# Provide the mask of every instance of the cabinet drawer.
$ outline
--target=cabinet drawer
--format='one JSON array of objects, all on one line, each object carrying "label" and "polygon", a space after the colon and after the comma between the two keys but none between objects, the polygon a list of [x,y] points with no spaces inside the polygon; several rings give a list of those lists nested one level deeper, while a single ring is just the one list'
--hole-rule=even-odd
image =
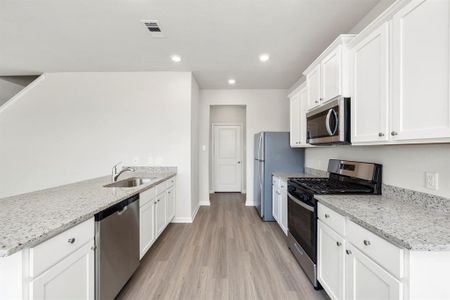
[{"label": "cabinet drawer", "polygon": [[365,254],[391,273],[398,278],[403,278],[403,250],[397,247],[385,240],[370,232],[364,228],[350,221],[347,223],[347,239],[351,243]]},{"label": "cabinet drawer", "polygon": [[169,189],[173,187],[173,185],[174,187],[176,183],[176,179],[177,178],[173,177],[167,180],[167,189]]},{"label": "cabinet drawer", "polygon": [[142,207],[148,203],[156,197],[156,189],[155,187],[140,193],[139,206]]},{"label": "cabinet drawer", "polygon": [[324,223],[329,226],[338,233],[343,236],[345,235],[345,218],[331,209],[325,206],[320,203],[318,203],[318,218]]},{"label": "cabinet drawer", "polygon": [[33,277],[37,276],[69,255],[90,241],[94,238],[94,218],[92,218],[72,228],[67,230],[48,240],[30,249],[30,276]]},{"label": "cabinet drawer", "polygon": [[168,186],[167,187],[168,181],[163,181],[165,182],[162,182],[156,186],[156,194],[159,195],[166,191]]}]

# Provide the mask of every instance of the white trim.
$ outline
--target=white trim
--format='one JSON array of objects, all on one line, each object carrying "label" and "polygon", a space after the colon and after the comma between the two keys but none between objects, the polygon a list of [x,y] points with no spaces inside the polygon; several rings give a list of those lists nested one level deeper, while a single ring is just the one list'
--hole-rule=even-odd
[{"label": "white trim", "polygon": [[196,216],[200,208],[200,204],[198,205],[197,206],[197,207],[191,217],[191,222],[194,222]]},{"label": "white trim", "polygon": [[210,201],[202,201],[198,204],[201,206],[210,206]]},{"label": "white trim", "polygon": [[[211,139],[210,144],[211,144],[210,148],[212,161],[211,170],[211,179],[212,183],[211,184],[213,188],[209,190],[211,194],[215,192],[214,171],[215,173],[215,149],[214,147],[215,143],[215,139],[214,130],[216,126],[239,126],[240,130],[241,142],[240,151],[241,171],[241,187],[240,191],[235,192],[242,192],[244,188],[244,164],[243,160],[244,154],[244,144],[246,149],[247,136],[244,142],[244,136],[243,131],[244,123],[232,122],[229,123],[225,122],[221,123],[211,123]],[[246,174],[247,172],[249,170],[246,170]],[[247,164],[247,159],[246,162]]]},{"label": "white trim", "polygon": [[176,217],[170,222],[173,223],[192,223],[192,217]]},{"label": "white trim", "polygon": [[16,94],[8,100],[2,105],[0,107],[0,114],[6,110],[6,109],[29,91],[33,89],[39,82],[45,79],[45,74],[43,74],[38,77]]},{"label": "white trim", "polygon": [[245,206],[255,206],[255,203],[252,201],[246,201]]}]

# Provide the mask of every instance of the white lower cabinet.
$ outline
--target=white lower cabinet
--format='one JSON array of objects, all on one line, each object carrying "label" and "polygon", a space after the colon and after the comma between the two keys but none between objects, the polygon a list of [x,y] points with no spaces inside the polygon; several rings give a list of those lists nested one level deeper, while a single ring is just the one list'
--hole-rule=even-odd
[{"label": "white lower cabinet", "polygon": [[278,176],[274,176],[272,180],[272,214],[274,218],[277,222],[285,234],[287,235],[287,180]]},{"label": "white lower cabinet", "polygon": [[158,237],[161,234],[165,227],[166,223],[166,194],[164,193],[159,195],[156,198],[156,214],[155,218],[156,222],[156,233]]},{"label": "white lower cabinet", "polygon": [[94,300],[95,294],[94,247],[94,240],[92,240],[73,253],[31,281],[30,286],[30,299],[79,299]]},{"label": "white lower cabinet", "polygon": [[368,257],[361,252],[350,243],[346,247],[347,258],[346,259],[346,285],[347,295],[346,299],[352,300],[367,299],[380,300],[384,299],[389,300],[398,300],[403,299],[402,294],[402,283],[397,279]]},{"label": "white lower cabinet", "polygon": [[140,258],[142,258],[149,249],[155,240],[155,217],[154,219],[155,213],[155,198],[151,201],[140,208]]},{"label": "white lower cabinet", "polygon": [[344,299],[345,281],[344,283],[345,273],[344,265],[345,257],[345,242],[343,238],[328,226],[319,221],[318,222],[318,251],[317,255],[320,262],[318,266],[318,279],[331,299]]},{"label": "white lower cabinet", "polygon": [[140,259],[144,256],[159,236],[164,230],[168,224],[172,221],[175,216],[176,200],[176,178],[172,178],[164,182],[149,190],[145,191],[140,194]]},{"label": "white lower cabinet", "polygon": [[[406,280],[403,271],[397,271],[399,266],[404,266],[403,250],[382,239],[358,225],[319,203],[318,206],[319,212],[326,212],[319,215],[318,226],[318,279],[331,299],[368,300],[403,300],[404,288],[402,282]],[[339,229],[339,233],[335,230]]]},{"label": "white lower cabinet", "polygon": [[173,188],[169,188],[167,192],[166,207],[166,222],[169,223],[175,216],[175,207],[176,191],[175,187],[171,187]]}]

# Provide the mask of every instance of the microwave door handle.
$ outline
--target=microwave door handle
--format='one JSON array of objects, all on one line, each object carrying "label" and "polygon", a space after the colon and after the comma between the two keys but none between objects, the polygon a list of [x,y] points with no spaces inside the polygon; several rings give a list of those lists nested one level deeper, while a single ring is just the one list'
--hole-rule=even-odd
[{"label": "microwave door handle", "polygon": [[[334,109],[330,109],[327,114],[326,119],[326,127],[328,134],[332,136],[333,135],[335,134],[338,128],[339,124],[339,120],[338,120],[336,112],[335,113]],[[335,124],[336,122],[335,128],[332,130],[331,131],[330,124],[330,120],[332,112],[334,114]]]}]

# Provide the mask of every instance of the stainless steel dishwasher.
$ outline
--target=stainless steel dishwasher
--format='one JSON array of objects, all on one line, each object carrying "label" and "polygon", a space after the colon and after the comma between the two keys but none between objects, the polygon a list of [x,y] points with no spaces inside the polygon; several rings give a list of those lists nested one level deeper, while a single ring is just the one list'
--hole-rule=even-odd
[{"label": "stainless steel dishwasher", "polygon": [[96,245],[95,265],[96,267],[96,300],[107,300],[114,299],[132,275],[137,268],[139,264],[139,196],[136,195],[121,202],[95,215]]}]

